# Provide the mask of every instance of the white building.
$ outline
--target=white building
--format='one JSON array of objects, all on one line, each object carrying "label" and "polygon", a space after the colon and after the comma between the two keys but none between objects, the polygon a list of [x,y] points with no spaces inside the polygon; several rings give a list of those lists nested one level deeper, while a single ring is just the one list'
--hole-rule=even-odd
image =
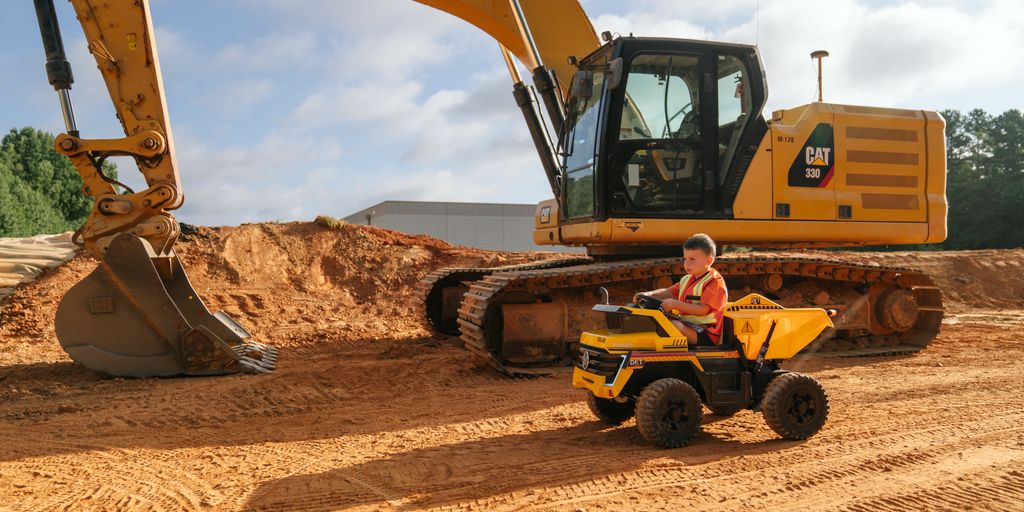
[{"label": "white building", "polygon": [[533,243],[534,217],[536,205],[528,204],[501,204],[401,201],[385,201],[345,217],[345,221],[353,224],[372,225],[413,234],[424,234],[454,244],[486,249],[518,252],[527,251],[582,252],[584,248],[570,248],[562,246],[539,246]]}]

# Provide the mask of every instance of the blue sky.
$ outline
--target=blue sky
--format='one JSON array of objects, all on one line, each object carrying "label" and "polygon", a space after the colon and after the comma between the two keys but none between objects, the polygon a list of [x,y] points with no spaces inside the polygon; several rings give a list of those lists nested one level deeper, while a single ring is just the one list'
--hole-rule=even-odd
[{"label": "blue sky", "polygon": [[[446,14],[407,0],[367,2],[319,0],[152,0],[152,10],[186,203],[177,213],[181,221],[212,226],[275,220],[308,220],[321,213],[340,217],[385,199],[535,203],[551,194],[512,97],[508,76],[495,43],[478,29]],[[815,96],[815,74],[808,53],[824,47],[833,55],[825,61],[825,100],[833,102],[936,110],[983,108],[993,112],[1022,107],[1024,75],[1024,3],[1014,0],[938,0],[915,2],[868,0],[722,0],[712,3],[694,0],[583,1],[597,31],[755,43],[760,46],[770,88],[768,111],[807,103]],[[4,42],[0,51],[0,130],[29,125],[56,133],[64,131],[56,96],[46,82],[43,53],[31,2],[7,2],[0,29]],[[64,38],[76,77],[73,97],[80,130],[89,138],[119,136],[119,125],[69,4],[57,0]],[[129,161],[119,161],[125,181],[136,188],[143,182]]]}]

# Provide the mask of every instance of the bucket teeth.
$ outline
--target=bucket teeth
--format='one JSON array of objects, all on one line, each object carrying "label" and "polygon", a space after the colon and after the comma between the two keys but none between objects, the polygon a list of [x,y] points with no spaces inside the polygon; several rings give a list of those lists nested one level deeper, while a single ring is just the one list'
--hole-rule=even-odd
[{"label": "bucket teeth", "polygon": [[273,347],[259,342],[251,341],[246,341],[231,348],[238,356],[238,363],[245,373],[270,373],[276,368],[277,349]]},{"label": "bucket teeth", "polygon": [[275,370],[277,351],[273,346],[254,341],[248,331],[223,312],[211,313],[203,303],[173,251],[157,255],[145,240],[128,234],[115,237],[99,267],[67,293],[58,308],[56,318],[56,332],[61,345],[72,359],[86,367],[115,376],[140,377],[187,375],[216,375],[236,373],[268,373]]}]

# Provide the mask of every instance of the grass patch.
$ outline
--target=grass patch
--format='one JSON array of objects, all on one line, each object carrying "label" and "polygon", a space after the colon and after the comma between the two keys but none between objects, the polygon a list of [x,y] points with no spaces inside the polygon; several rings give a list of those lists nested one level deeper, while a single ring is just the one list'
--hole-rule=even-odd
[{"label": "grass patch", "polygon": [[341,229],[349,223],[343,220],[337,219],[333,217],[325,215],[318,215],[314,221],[315,224],[329,229]]}]

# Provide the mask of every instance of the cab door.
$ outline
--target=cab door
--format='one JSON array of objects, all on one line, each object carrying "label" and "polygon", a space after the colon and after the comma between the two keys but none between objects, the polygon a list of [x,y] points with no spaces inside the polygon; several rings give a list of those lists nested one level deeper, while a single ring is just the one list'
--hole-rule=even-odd
[{"label": "cab door", "polygon": [[718,162],[713,150],[718,141],[713,132],[716,104],[710,99],[712,79],[708,51],[662,51],[653,48],[640,50],[626,57],[622,81],[615,89],[616,97],[609,120],[608,184],[612,193],[611,216],[663,217],[698,216],[704,212],[707,185],[714,187],[714,173],[707,175]]}]

